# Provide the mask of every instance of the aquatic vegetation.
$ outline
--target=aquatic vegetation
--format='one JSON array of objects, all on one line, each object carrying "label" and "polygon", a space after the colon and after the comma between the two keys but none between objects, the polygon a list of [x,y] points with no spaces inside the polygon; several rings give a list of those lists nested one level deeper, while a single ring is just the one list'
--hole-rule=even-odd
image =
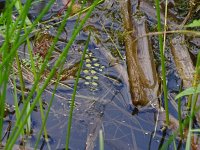
[{"label": "aquatic vegetation", "polygon": [[[159,46],[161,58],[162,75],[162,79],[161,79],[162,81],[164,94],[164,98],[165,104],[164,103],[166,114],[166,124],[169,125],[169,112],[168,101],[167,92],[168,92],[166,80],[166,68],[165,64],[164,49],[165,51],[164,47],[165,48],[163,44],[163,39],[164,39],[162,35],[158,35],[159,37]],[[160,11],[159,0],[156,0],[155,3],[156,3],[156,7],[157,21],[158,19],[157,24],[158,32],[159,32],[163,31],[161,30],[161,26]],[[165,19],[166,21],[166,16]]]},{"label": "aquatic vegetation", "polygon": [[[40,70],[43,62],[43,60],[42,56],[41,56],[38,54],[37,54],[33,57],[34,63],[35,61],[35,66],[38,72]],[[31,69],[31,60],[29,59],[22,59],[22,65],[23,65],[28,68]],[[49,67],[49,65],[46,66]]]},{"label": "aquatic vegetation", "polygon": [[200,20],[194,20],[193,22],[185,26],[188,27],[199,27],[200,25]]},{"label": "aquatic vegetation", "polygon": [[[35,43],[35,48],[34,53],[35,55],[29,63],[35,61],[37,58],[37,62],[35,62],[35,65],[30,65],[36,67],[38,67],[37,71],[38,75],[34,75],[34,82],[29,94],[29,95],[26,101],[24,101],[23,109],[22,109],[18,119],[16,121],[16,125],[13,130],[13,134],[11,132],[12,138],[7,141],[6,149],[11,149],[17,139],[19,135],[19,134],[23,132],[23,127],[26,123],[29,116],[33,110],[35,105],[40,99],[42,91],[44,90],[50,81],[57,68],[63,61],[60,61],[67,56],[68,50],[75,38],[78,33],[84,24],[94,8],[98,3],[98,1],[95,1],[91,6],[91,7],[86,14],[86,16],[79,25],[75,31],[74,29],[74,33],[71,39],[68,43],[67,46],[55,64],[55,65],[47,76],[47,80],[45,82],[43,86],[43,90],[37,90],[37,95],[35,100],[32,104],[31,102],[31,107],[29,108],[27,113],[24,113],[26,109],[35,90],[36,89],[38,88],[38,84],[41,77],[42,73],[45,69],[47,66],[48,61],[47,61],[51,55],[53,48],[55,44],[58,40],[58,38],[62,31],[67,19],[69,15],[69,10],[63,21],[59,29],[58,28],[58,33],[52,41],[51,41],[45,37],[47,36],[41,36],[45,39],[43,40],[39,40],[40,44]],[[34,22],[30,25],[31,27],[27,29],[23,29],[25,30],[25,34],[20,39],[20,43],[23,42],[23,38],[27,38],[27,35],[32,31],[36,24],[43,16],[50,7],[52,4],[53,0],[48,3],[41,13]],[[22,15],[22,22],[19,28],[18,32],[14,38],[15,39],[17,39],[20,34],[21,30],[23,30],[22,25],[24,25],[24,23],[29,6],[30,8],[31,2],[27,1],[26,5],[24,5],[24,9],[20,14],[18,20],[15,22],[19,21],[19,20]],[[5,39],[9,39],[5,42],[1,48],[2,51],[9,43],[8,41],[11,36],[8,34],[12,34],[12,30],[17,27],[18,29],[17,23],[12,23],[15,24],[12,29],[6,28],[9,32],[6,33]],[[3,55],[1,66],[1,68],[3,64],[10,63],[12,64],[12,59],[10,59],[10,61]],[[14,40],[14,45],[15,45],[13,49],[11,49],[11,52],[17,51],[16,50],[20,44],[19,45],[19,40]],[[4,98],[2,97],[1,105],[3,109],[1,109],[1,115],[5,114],[4,113],[4,103],[5,95],[4,96]],[[9,9],[5,11],[5,15],[6,14],[12,15],[11,11],[13,10]],[[1,74],[2,78],[0,79],[5,79],[5,74]],[[23,61],[27,64],[25,65],[30,67],[30,66],[26,60]],[[7,69],[10,69],[10,65],[7,64]],[[2,134],[2,124],[1,125],[1,136]],[[35,68],[33,72],[34,73],[35,72],[36,74],[36,68]],[[8,79],[3,81],[6,83]],[[1,122],[3,122],[3,118],[1,118]],[[9,4],[13,6],[14,3]],[[43,116],[41,120],[44,120]],[[9,23],[9,19],[7,23],[8,24]],[[6,74],[10,72],[9,70]],[[43,57],[43,61],[42,59],[41,57]],[[21,78],[23,78],[22,76],[21,74]],[[6,86],[6,84],[5,85],[4,89]],[[6,90],[5,93],[3,93],[6,94]],[[72,3],[73,5],[73,0]],[[13,55],[9,56],[10,57]]]},{"label": "aquatic vegetation", "polygon": [[84,84],[88,86],[91,91],[95,91],[98,90],[98,85],[99,80],[98,82],[99,79],[98,74],[102,72],[103,72],[103,71],[105,67],[106,66],[101,65],[98,59],[96,58],[95,57],[92,53],[93,52],[88,51],[86,54],[85,59],[85,66],[83,72],[84,73],[83,78],[87,79],[86,80]]},{"label": "aquatic vegetation", "polygon": [[[166,43],[165,44],[166,34],[166,27],[164,33],[164,44],[163,41],[163,35],[159,34],[159,42],[162,72],[161,80],[162,82],[164,94],[164,101],[165,111],[163,111],[162,105],[158,104],[159,107],[156,107],[158,112],[158,116],[161,115],[161,120],[158,118],[159,124],[164,121],[163,125],[166,126],[176,135],[180,125],[180,134],[183,139],[183,134],[187,134],[183,129],[187,130],[186,124],[182,124],[181,119],[181,103],[180,98],[178,104],[179,122],[169,114],[168,99],[168,93],[167,84],[166,71],[165,62],[166,64],[165,55],[165,51],[164,51]],[[176,35],[171,41],[172,53],[175,62],[176,68],[180,77],[183,81],[183,87],[191,87],[192,85],[193,76],[194,72],[194,68],[186,45],[184,42],[184,35]],[[130,86],[131,91],[134,91],[132,87],[137,87],[136,90],[132,96],[132,99],[135,98],[134,94],[139,95],[137,94],[140,88],[140,92],[140,97],[136,97],[136,100],[140,100],[141,96],[144,99],[149,99],[150,102],[151,99],[146,96],[142,95],[141,94],[144,90],[145,84],[142,82],[140,82],[140,78],[136,75],[139,74],[141,78],[143,75],[140,69],[136,68],[140,65],[133,65],[137,63],[137,59],[133,57],[130,60],[128,57],[133,54],[128,52],[136,49],[130,47],[133,45],[130,40],[131,36],[126,35],[125,40],[126,50],[128,54],[127,59],[128,71],[129,69],[132,71],[135,69],[134,78],[137,78],[133,81],[135,82],[131,81],[132,76],[129,72],[129,83],[134,85]],[[130,1],[122,2],[122,10],[125,28],[131,35],[138,31],[135,29],[131,29],[131,26],[135,25],[137,27],[134,23],[132,24],[130,23],[131,17],[127,15],[130,11],[129,12],[128,6],[130,5]],[[160,17],[160,6],[159,1],[156,1],[158,29],[159,32],[161,32],[161,19],[164,25],[166,25],[167,14],[164,18]],[[196,105],[197,97],[189,96],[188,101],[187,100],[189,110]],[[191,116],[197,115],[196,116],[198,119],[198,112],[194,112],[194,107],[193,110],[189,111],[189,115],[190,117],[189,121],[190,123],[190,128],[194,122]],[[192,143],[191,139],[196,136],[189,131],[187,140],[186,138],[187,143]],[[142,15],[139,12],[139,16],[135,13],[135,20],[140,19]],[[134,40],[139,43],[139,40],[144,37],[142,35],[146,35],[146,33],[143,33],[140,38]],[[143,5],[141,8],[148,14],[150,10],[145,10]],[[140,103],[132,101],[134,105],[141,105]],[[185,92],[189,92],[195,91],[188,88]],[[172,26],[172,30],[173,29],[177,28]],[[187,146],[190,144],[187,144],[186,148],[190,148]],[[148,55],[143,53],[146,57]],[[140,51],[136,54],[139,55]],[[144,67],[141,68],[145,71]],[[129,63],[132,63],[129,67]],[[130,69],[132,65],[134,67]],[[143,62],[145,61],[141,61],[140,64]],[[143,46],[144,44],[146,42],[143,42]],[[149,51],[151,50],[146,50]],[[198,59],[197,62],[198,64]],[[153,67],[148,67],[151,68]],[[166,5],[167,8],[167,4]],[[187,119],[186,120],[187,123]]]},{"label": "aquatic vegetation", "polygon": [[[200,117],[199,105],[200,101],[198,97],[199,91],[199,68],[200,64],[199,41],[198,20],[193,22],[198,16],[198,1],[194,0],[186,2],[181,0],[177,1],[155,1],[134,1],[128,0],[112,1],[97,0],[93,1],[65,0],[59,1],[49,0],[35,1],[27,0],[26,3],[17,0],[10,2],[6,1],[6,9],[1,9],[0,24],[0,133],[0,148],[8,149],[16,149],[20,147],[24,149],[64,149],[153,149],[198,149],[199,145],[198,138]],[[158,8],[165,9],[165,13]],[[177,8],[180,3],[182,8]],[[154,7],[156,3],[157,11]]]},{"label": "aquatic vegetation", "polygon": [[[133,18],[133,23],[131,22],[132,18],[130,14],[132,14],[132,11],[130,10],[129,3],[127,2],[122,2],[122,11],[125,29],[130,34],[126,34],[125,38],[127,66],[129,77],[130,90],[132,97],[132,103],[137,106],[138,105],[145,105],[149,102],[155,103],[156,107],[156,104],[158,108],[159,106],[160,105],[154,102],[156,101],[154,100],[158,98],[158,80],[154,62],[153,61],[153,56],[149,39],[146,37],[141,38],[136,41],[134,40],[139,36],[141,36],[147,33],[146,28],[146,19],[143,13],[140,13],[140,10],[135,11]],[[133,33],[131,32],[129,31],[133,31]]]}]

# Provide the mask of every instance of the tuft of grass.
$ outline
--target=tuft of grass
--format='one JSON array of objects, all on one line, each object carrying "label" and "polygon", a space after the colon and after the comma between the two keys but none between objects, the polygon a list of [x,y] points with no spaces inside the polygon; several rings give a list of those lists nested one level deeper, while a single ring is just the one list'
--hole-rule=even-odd
[{"label": "tuft of grass", "polygon": [[[18,72],[18,77],[20,80],[20,86],[22,95],[23,105],[21,110],[18,105],[17,95],[16,80],[15,73],[13,73],[14,91],[14,100],[16,111],[16,121],[10,136],[7,141],[5,149],[10,150],[18,139],[20,135],[24,135],[24,127],[28,125],[26,129],[30,134],[31,125],[30,116],[37,103],[39,103],[41,115],[42,122],[42,126],[37,140],[35,146],[37,148],[40,138],[44,131],[46,141],[47,139],[47,130],[45,126],[48,116],[54,97],[55,92],[59,82],[59,77],[57,80],[53,94],[46,114],[45,115],[43,110],[41,98],[43,92],[50,82],[58,68],[62,68],[62,67],[66,61],[66,59],[68,52],[76,37],[82,28],[94,9],[102,0],[95,0],[91,5],[91,6],[84,10],[85,15],[76,25],[69,41],[66,45],[63,51],[57,60],[51,71],[44,82],[42,86],[40,86],[41,78],[48,63],[48,61],[51,56],[55,46],[58,41],[59,37],[63,31],[67,21],[69,18],[72,6],[76,0],[71,0],[71,4],[66,13],[63,17],[57,32],[56,36],[55,36],[46,56],[43,62],[39,71],[36,69],[34,60],[33,51],[30,44],[29,35],[31,33],[36,29],[37,24],[47,12],[51,7],[55,0],[50,0],[35,20],[34,23],[30,21],[27,16],[29,10],[32,5],[32,0],[27,0],[23,6],[20,0],[14,0],[10,3],[6,0],[6,7],[5,11],[0,19],[0,22],[4,20],[1,18],[6,18],[4,29],[5,30],[0,32],[5,37],[5,41],[0,49],[0,115],[0,139],[2,138],[3,128],[4,109],[6,100],[6,96],[8,81],[12,68],[13,62],[17,62]],[[25,85],[22,72],[21,63],[17,50],[25,41],[28,46],[28,50],[30,58],[31,69],[33,73],[34,78],[34,82],[32,87],[29,92],[27,97],[25,97]],[[66,139],[66,149],[68,149],[69,143],[72,118],[72,114],[73,110],[76,92],[80,74],[84,59],[84,56],[89,44],[90,34],[85,46],[77,76],[72,97],[71,108],[68,123],[68,130]],[[17,20],[12,20],[12,15],[14,5],[17,9],[19,14],[16,19]],[[34,93],[36,93],[36,97],[33,99],[33,97]],[[79,15],[80,15],[84,12],[80,12]],[[32,103],[29,102],[34,99]]]}]

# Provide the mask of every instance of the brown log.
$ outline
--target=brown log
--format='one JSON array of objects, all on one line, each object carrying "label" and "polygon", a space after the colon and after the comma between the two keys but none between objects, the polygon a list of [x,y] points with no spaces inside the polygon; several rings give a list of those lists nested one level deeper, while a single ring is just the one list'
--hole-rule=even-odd
[{"label": "brown log", "polygon": [[148,102],[146,93],[144,91],[141,81],[139,73],[138,65],[137,64],[134,55],[134,51],[136,51],[136,45],[133,44],[133,38],[131,33],[127,33],[129,32],[132,32],[133,28],[133,26],[131,20],[132,19],[130,14],[132,14],[130,0],[128,0],[122,1],[124,0],[120,1],[123,18],[124,25],[125,31],[127,34],[125,36],[126,55],[126,59],[128,72],[129,80],[130,90],[132,101],[133,104],[137,106],[138,105],[146,105]]},{"label": "brown log", "polygon": [[139,105],[143,106],[147,104],[148,102],[157,98],[158,84],[158,80],[155,67],[153,60],[153,55],[151,50],[150,47],[149,39],[146,37],[140,39],[135,42],[135,39],[139,36],[146,34],[146,18],[144,17],[135,18],[133,22],[132,23],[132,18],[131,16],[132,12],[131,8],[131,4],[130,0],[126,0],[124,1],[120,1],[123,19],[125,31],[126,32],[125,36],[126,56],[126,60],[129,78],[130,91],[132,100],[132,103],[137,106]]},{"label": "brown log", "polygon": [[183,81],[183,86],[187,88],[192,86],[192,83],[194,71],[194,67],[188,51],[187,44],[185,43],[185,39],[183,35],[176,35],[176,36],[172,38],[171,43],[171,49],[173,57],[175,62],[176,68],[180,77]]}]

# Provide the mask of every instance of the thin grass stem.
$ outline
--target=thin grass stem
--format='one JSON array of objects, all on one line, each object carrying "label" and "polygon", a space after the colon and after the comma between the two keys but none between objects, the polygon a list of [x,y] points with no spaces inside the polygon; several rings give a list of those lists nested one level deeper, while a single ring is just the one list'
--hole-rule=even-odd
[{"label": "thin grass stem", "polygon": [[89,43],[90,39],[90,35],[91,35],[90,33],[86,42],[85,48],[84,48],[80,63],[79,68],[77,74],[76,80],[75,81],[73,93],[72,95],[70,108],[68,122],[67,134],[66,139],[66,145],[65,149],[68,150],[69,146],[71,131],[72,119],[74,107],[75,102],[75,98],[77,90],[78,83],[79,81],[80,75],[82,68],[85,57],[86,51],[88,48]]},{"label": "thin grass stem", "polygon": [[[169,124],[169,114],[168,101],[167,92],[168,94],[166,79],[166,74],[165,59],[163,47],[163,36],[161,35],[157,36],[159,37],[159,46],[161,58],[161,61],[162,75],[163,90],[164,92],[164,102],[166,114],[166,123],[168,127]],[[156,12],[158,21],[157,24],[158,32],[161,32],[162,31],[161,28],[160,10],[160,2],[159,0],[155,0],[156,6]]]},{"label": "thin grass stem", "polygon": [[[182,121],[181,108],[181,98],[179,98],[178,101],[178,114],[179,126],[179,130],[181,139],[183,140],[184,136],[183,138],[183,126]],[[181,82],[179,93],[182,91],[182,84],[184,83]]]}]

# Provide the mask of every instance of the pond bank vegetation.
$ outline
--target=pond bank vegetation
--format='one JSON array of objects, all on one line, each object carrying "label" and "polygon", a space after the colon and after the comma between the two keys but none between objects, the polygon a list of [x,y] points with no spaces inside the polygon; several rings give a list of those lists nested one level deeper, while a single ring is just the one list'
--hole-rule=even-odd
[{"label": "pond bank vegetation", "polygon": [[[138,134],[134,135],[135,131],[144,136],[144,142],[150,140],[149,145],[154,142],[154,148],[163,149],[200,149],[199,139],[200,113],[200,52],[200,29],[200,3],[196,0],[190,0],[186,2],[182,0],[172,1],[150,1],[144,0],[140,1],[122,0],[115,1],[97,0],[93,1],[55,0],[37,2],[28,0],[25,3],[19,0],[9,2],[7,0],[0,3],[5,9],[1,9],[0,26],[0,135],[0,148],[8,150],[18,147],[25,149],[51,149],[52,144],[55,148],[74,149],[85,148],[86,150],[99,149],[119,148],[124,149],[145,148],[136,142],[143,140]],[[52,138],[57,131],[65,134],[60,139]],[[56,132],[52,132],[51,122],[56,126]],[[145,113],[152,121],[145,120],[144,115]],[[119,137],[118,130],[122,132]],[[57,116],[62,115],[62,120]],[[58,99],[62,103],[57,103]],[[124,133],[127,128],[128,133]],[[147,115],[150,111],[151,116]],[[114,137],[111,136],[112,130]],[[142,128],[146,125],[146,129]]]}]

